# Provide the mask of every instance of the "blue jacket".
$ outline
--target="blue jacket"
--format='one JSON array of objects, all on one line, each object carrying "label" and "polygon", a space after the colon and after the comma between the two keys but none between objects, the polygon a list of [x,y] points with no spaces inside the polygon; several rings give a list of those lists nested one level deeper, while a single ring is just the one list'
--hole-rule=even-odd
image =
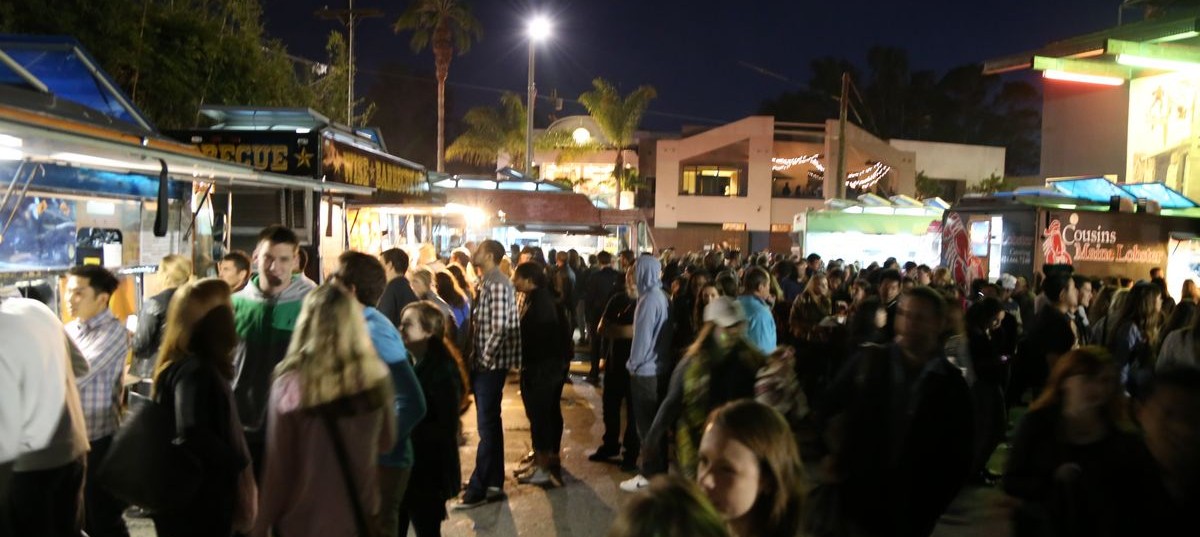
[{"label": "blue jacket", "polygon": [[427,409],[424,395],[398,331],[389,319],[374,307],[364,306],[364,312],[369,335],[376,352],[389,368],[393,382],[396,419],[396,444],[390,452],[380,456],[378,461],[381,466],[401,468],[410,468],[413,464],[413,453],[409,435],[419,422],[425,417]]},{"label": "blue jacket", "polygon": [[669,305],[666,293],[662,289],[660,276],[661,264],[655,257],[645,254],[637,258],[635,271],[638,295],[634,316],[634,329],[630,357],[626,365],[629,372],[635,376],[657,376],[661,365],[665,374],[669,365],[661,362],[669,357],[670,344]]},{"label": "blue jacket", "polygon": [[777,346],[777,339],[776,324],[770,307],[761,299],[752,295],[741,295],[737,299],[744,311],[747,319],[747,325],[745,335],[748,341],[755,345],[763,354],[771,354]]}]

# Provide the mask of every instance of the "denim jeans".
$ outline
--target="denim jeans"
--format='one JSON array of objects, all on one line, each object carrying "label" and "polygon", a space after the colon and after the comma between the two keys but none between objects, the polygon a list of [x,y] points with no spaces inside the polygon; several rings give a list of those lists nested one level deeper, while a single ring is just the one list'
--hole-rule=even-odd
[{"label": "denim jeans", "polygon": [[504,480],[504,452],[503,429],[501,417],[501,405],[504,386],[508,372],[507,368],[499,370],[477,371],[472,373],[472,389],[475,399],[479,445],[477,451],[475,468],[470,478],[467,491],[471,494],[483,494],[488,487],[502,487]]}]

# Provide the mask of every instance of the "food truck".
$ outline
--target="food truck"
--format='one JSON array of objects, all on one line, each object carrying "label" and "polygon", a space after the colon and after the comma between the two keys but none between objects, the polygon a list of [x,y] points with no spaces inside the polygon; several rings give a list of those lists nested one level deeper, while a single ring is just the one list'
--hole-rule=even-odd
[{"label": "food truck", "polygon": [[[110,307],[122,320],[138,312],[142,297],[156,293],[160,285],[154,273],[163,255],[178,254],[192,258],[194,274],[211,274],[214,246],[221,242],[211,219],[212,192],[233,188],[267,192],[298,188],[325,191],[327,185],[209,158],[195,148],[164,137],[75,40],[67,38],[0,36],[0,175],[0,293],[25,295],[41,299],[69,321],[63,302],[64,273],[75,265],[94,264],[105,266],[120,275],[121,285]],[[371,188],[351,187],[369,193]]]},{"label": "food truck", "polygon": [[942,260],[960,285],[967,285],[972,278],[985,278],[994,281],[1003,273],[1024,277],[1033,283],[1046,264],[1072,265],[1076,273],[1094,277],[1126,277],[1135,281],[1148,279],[1151,268],[1164,268],[1170,290],[1178,289],[1184,279],[1200,277],[1200,259],[1191,252],[1200,252],[1193,239],[1200,231],[1199,211],[1196,203],[1161,183],[1117,184],[1103,177],[1084,177],[1050,181],[1046,187],[1028,188],[982,197],[967,197],[945,213],[942,226]]},{"label": "food truck", "polygon": [[920,202],[908,196],[894,196],[889,199],[873,194],[864,194],[854,201],[839,199],[827,200],[825,208],[797,214],[794,219],[793,230],[800,235],[803,251],[820,253],[825,259],[841,259],[849,263],[857,263],[864,267],[873,262],[881,263],[889,258],[933,266],[939,263],[941,246],[940,229],[943,212],[948,205],[938,198]]},{"label": "food truck", "polygon": [[[237,188],[219,193],[214,200],[215,219],[223,224],[230,248],[250,251],[259,230],[268,224],[283,223],[296,231],[309,260],[305,271],[312,280],[319,281],[334,269],[338,255],[351,246],[351,227],[358,225],[348,208],[351,203],[384,203],[408,206],[425,206],[438,202],[430,189],[426,169],[421,165],[388,153],[381,134],[377,130],[341,125],[313,110],[300,108],[263,108],[232,106],[204,106],[200,112],[214,124],[206,129],[170,131],[170,135],[182,142],[194,145],[202,153],[212,158],[240,163],[261,171],[303,178],[322,188],[298,188],[267,192]],[[392,237],[409,234],[397,226],[390,229]]]}]

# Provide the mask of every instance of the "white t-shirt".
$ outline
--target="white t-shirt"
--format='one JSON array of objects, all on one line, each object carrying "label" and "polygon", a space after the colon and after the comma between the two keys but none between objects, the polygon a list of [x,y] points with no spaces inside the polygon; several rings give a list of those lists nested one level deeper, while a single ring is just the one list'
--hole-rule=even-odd
[{"label": "white t-shirt", "polygon": [[23,298],[0,299],[0,402],[0,463],[9,462],[24,454],[45,448],[56,430],[63,415],[67,388],[73,375],[70,370],[66,336],[60,321],[44,304],[35,300]]}]

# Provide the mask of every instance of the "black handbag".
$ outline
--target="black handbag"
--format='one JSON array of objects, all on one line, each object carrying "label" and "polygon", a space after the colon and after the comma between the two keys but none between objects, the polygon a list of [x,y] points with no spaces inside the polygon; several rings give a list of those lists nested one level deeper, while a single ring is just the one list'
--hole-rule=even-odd
[{"label": "black handbag", "polygon": [[98,470],[97,481],[119,499],[157,513],[169,513],[185,507],[194,500],[202,481],[202,469],[199,460],[180,445],[183,435],[172,426],[172,408],[166,408],[156,400],[148,400],[124,425],[116,434],[110,447]]}]

